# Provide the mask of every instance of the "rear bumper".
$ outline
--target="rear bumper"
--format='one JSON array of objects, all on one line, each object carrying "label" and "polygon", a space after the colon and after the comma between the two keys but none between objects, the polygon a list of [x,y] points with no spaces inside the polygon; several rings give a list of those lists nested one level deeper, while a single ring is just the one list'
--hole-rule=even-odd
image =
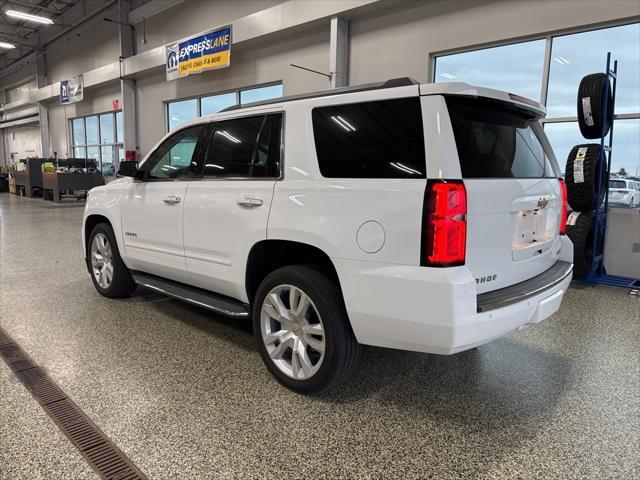
[{"label": "rear bumper", "polygon": [[547,272],[497,293],[477,295],[475,281],[465,266],[442,269],[377,264],[369,262],[334,260],[339,274],[348,312],[355,335],[361,344],[440,354],[451,354],[466,350],[499,338],[525,325],[538,323],[556,312],[572,278],[572,265],[560,260]]},{"label": "rear bumper", "polygon": [[568,277],[572,276],[573,266],[570,262],[562,261],[557,261],[551,268],[539,275],[523,282],[504,288],[478,295],[477,298],[477,312],[480,313],[505,307],[531,298],[550,290],[555,286],[559,285]]}]

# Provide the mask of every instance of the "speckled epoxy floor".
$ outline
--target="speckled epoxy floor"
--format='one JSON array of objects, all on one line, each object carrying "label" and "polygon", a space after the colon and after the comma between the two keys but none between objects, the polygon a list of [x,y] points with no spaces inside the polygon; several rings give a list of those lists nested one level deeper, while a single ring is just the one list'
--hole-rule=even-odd
[{"label": "speckled epoxy floor", "polygon": [[[144,293],[123,301],[105,300],[95,292],[83,264],[79,232],[82,209],[0,194],[0,323],[100,427],[152,479],[259,478],[541,478],[637,479],[640,474],[640,299],[620,290],[574,286],[568,293],[560,312],[544,323],[469,352],[449,357],[366,348],[360,368],[351,382],[332,394],[317,398],[300,397],[279,386],[261,365],[248,322],[231,321],[179,302]],[[80,456],[3,364],[0,368],[0,479],[96,478]]]}]

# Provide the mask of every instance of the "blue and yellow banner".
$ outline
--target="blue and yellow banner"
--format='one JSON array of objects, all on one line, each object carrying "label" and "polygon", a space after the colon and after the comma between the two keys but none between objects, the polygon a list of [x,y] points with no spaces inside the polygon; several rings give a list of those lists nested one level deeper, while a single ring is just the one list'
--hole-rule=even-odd
[{"label": "blue and yellow banner", "polygon": [[166,75],[168,81],[209,70],[227,67],[230,65],[231,37],[231,25],[184,40],[166,46]]}]

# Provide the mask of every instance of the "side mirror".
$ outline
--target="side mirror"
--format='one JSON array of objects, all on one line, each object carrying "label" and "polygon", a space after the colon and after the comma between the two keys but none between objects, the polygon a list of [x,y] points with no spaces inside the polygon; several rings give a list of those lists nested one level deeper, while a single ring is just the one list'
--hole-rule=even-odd
[{"label": "side mirror", "polygon": [[139,171],[138,162],[136,161],[120,161],[119,168],[117,172],[117,177],[132,177],[136,178]]}]

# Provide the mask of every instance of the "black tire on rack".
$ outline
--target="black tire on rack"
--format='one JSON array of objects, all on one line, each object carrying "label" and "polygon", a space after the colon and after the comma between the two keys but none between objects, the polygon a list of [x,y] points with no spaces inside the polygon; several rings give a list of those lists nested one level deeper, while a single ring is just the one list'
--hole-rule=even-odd
[{"label": "black tire on rack", "polygon": [[598,193],[598,171],[600,161],[604,161],[604,156],[600,156],[600,146],[597,144],[582,144],[573,147],[568,156],[566,164],[565,177],[567,192],[568,204],[573,210],[580,211],[596,210],[602,203],[606,192],[608,175],[605,161],[600,182],[599,195]]},{"label": "black tire on rack", "polygon": [[604,112],[604,95],[607,79],[607,75],[603,73],[596,73],[583,77],[578,88],[577,105],[578,121],[580,130],[584,138],[589,139],[593,139],[600,138],[603,133],[603,123],[604,125],[604,136],[608,133],[613,121],[613,102],[612,93],[610,87],[608,94],[607,112]]},{"label": "black tire on rack", "polygon": [[[582,280],[586,277],[591,267],[591,262],[593,250],[594,218],[595,214],[594,210],[585,212],[573,212],[567,217],[566,234],[572,242],[574,247],[574,263],[573,278]],[[600,249],[602,244],[602,237],[600,233],[597,244],[595,249]]]}]

